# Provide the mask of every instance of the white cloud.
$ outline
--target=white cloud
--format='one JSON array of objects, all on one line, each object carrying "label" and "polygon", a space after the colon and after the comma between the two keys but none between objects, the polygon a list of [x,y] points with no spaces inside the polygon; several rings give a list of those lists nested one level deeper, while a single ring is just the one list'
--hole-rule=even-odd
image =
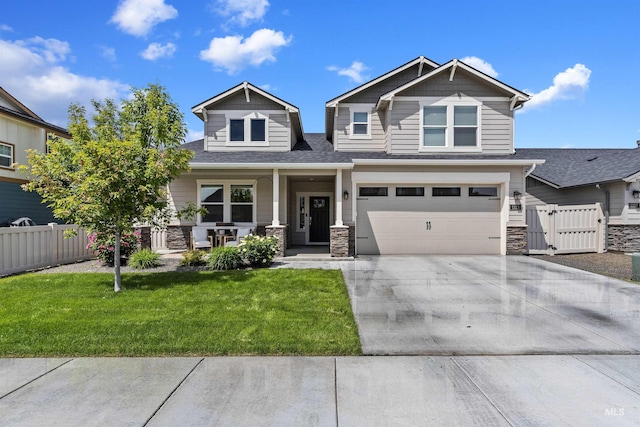
[{"label": "white cloud", "polygon": [[11,26],[4,24],[0,24],[0,31],[11,32],[13,32],[13,28]]},{"label": "white cloud", "polygon": [[218,0],[218,4],[220,7],[216,10],[219,14],[225,17],[230,17],[229,23],[236,23],[244,27],[255,21],[260,21],[266,13],[269,3],[267,0]]},{"label": "white cloud", "polygon": [[591,70],[582,64],[577,64],[572,67],[556,75],[553,80],[553,85],[537,93],[533,94],[531,100],[524,105],[525,109],[532,109],[552,102],[561,99],[574,99],[580,97],[588,88]]},{"label": "white cloud", "polygon": [[260,88],[266,91],[268,91],[272,90],[272,88],[270,84],[264,84],[259,86]]},{"label": "white cloud", "polygon": [[229,36],[221,38],[215,38],[211,40],[209,48],[200,52],[200,59],[212,63],[218,69],[224,69],[231,75],[246,67],[247,65],[258,66],[265,62],[276,62],[274,54],[280,47],[287,46],[292,40],[291,36],[287,37],[280,31],[277,32],[270,29],[261,29],[256,31],[246,39],[241,36]]},{"label": "white cloud", "polygon": [[135,36],[146,36],[152,29],[156,25],[167,20],[173,19],[178,16],[178,12],[173,6],[165,4],[163,0],[122,0],[110,21],[116,24],[122,31]]},{"label": "white cloud", "polygon": [[168,58],[172,57],[176,50],[176,46],[172,43],[168,43],[164,45],[156,42],[152,43],[142,52],[140,54],[143,58],[152,61],[162,58]]},{"label": "white cloud", "polygon": [[117,57],[116,53],[115,48],[106,46],[99,46],[100,50],[100,55],[108,61],[111,62],[115,62],[117,61]]},{"label": "white cloud", "polygon": [[335,66],[330,66],[326,68],[330,71],[337,71],[338,75],[346,76],[356,83],[362,83],[367,80],[368,80],[368,76],[363,73],[370,69],[363,64],[363,63],[358,61],[354,61],[349,68],[340,69],[339,67]]},{"label": "white cloud", "polygon": [[45,120],[61,126],[67,126],[67,108],[72,101],[89,107],[91,98],[102,99],[108,97],[117,99],[129,93],[129,86],[112,80],[79,75],[71,72],[63,63],[71,52],[68,43],[58,40],[35,37],[27,40],[8,41],[0,39],[0,51],[4,54],[0,66],[0,73],[3,77],[2,85],[6,90]]},{"label": "white cloud", "polygon": [[185,137],[185,142],[190,142],[202,139],[204,138],[204,131],[202,130],[198,130],[188,129],[187,135]]},{"label": "white cloud", "polygon": [[498,77],[499,73],[495,71],[495,70],[491,64],[480,58],[473,56],[468,56],[461,59],[461,61],[470,66],[494,78]]}]

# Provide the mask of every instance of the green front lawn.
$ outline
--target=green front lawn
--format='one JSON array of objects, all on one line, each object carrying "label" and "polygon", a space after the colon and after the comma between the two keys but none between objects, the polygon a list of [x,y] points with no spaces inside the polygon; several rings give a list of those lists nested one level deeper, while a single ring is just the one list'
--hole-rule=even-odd
[{"label": "green front lawn", "polygon": [[64,274],[28,274],[0,279],[0,357],[61,356],[119,356],[266,355],[361,355],[361,347],[345,284],[340,271],[314,270],[252,270],[254,271],[123,274],[123,293],[113,293],[113,275],[100,273]]}]

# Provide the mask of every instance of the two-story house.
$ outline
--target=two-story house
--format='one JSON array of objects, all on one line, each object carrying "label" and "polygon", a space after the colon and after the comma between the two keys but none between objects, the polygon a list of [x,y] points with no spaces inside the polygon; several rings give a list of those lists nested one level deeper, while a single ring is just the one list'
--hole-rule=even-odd
[{"label": "two-story house", "polygon": [[24,178],[12,165],[16,163],[28,164],[26,149],[33,149],[44,152],[46,148],[48,135],[53,134],[63,138],[71,138],[67,130],[47,122],[24,105],[0,86],[0,197],[2,201],[0,205],[0,223],[9,218],[29,217],[37,224],[46,224],[55,220],[51,210],[46,205],[42,204],[42,200],[36,192],[24,192],[20,185],[27,182]]},{"label": "two-story house", "polygon": [[[527,249],[523,200],[526,170],[545,161],[514,157],[514,113],[530,96],[456,60],[441,65],[421,56],[326,103],[326,131],[321,134],[304,134],[299,108],[245,82],[193,107],[192,111],[204,122],[205,138],[184,145],[195,152],[190,171],[169,185],[170,200],[177,209],[190,201],[207,208],[208,214],[197,218],[197,224],[206,226],[225,221],[252,227],[258,232],[280,236],[283,247],[327,244],[333,257],[369,254],[495,254],[522,253]],[[185,247],[191,223],[175,223],[168,232],[169,247]]]}]

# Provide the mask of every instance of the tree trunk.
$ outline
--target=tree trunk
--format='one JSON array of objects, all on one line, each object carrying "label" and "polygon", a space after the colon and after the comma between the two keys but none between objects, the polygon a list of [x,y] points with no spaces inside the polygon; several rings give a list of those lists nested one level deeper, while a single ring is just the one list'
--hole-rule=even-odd
[{"label": "tree trunk", "polygon": [[116,293],[121,291],[121,274],[120,270],[121,266],[120,254],[121,250],[121,232],[117,230],[115,234],[114,253],[114,271],[115,275],[114,284],[114,290]]}]

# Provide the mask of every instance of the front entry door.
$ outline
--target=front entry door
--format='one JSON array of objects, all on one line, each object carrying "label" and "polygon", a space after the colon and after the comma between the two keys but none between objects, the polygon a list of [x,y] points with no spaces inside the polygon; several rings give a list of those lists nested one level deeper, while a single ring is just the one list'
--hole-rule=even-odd
[{"label": "front entry door", "polygon": [[312,243],[325,243],[329,242],[330,236],[329,230],[330,224],[330,197],[320,197],[310,196],[309,201],[310,206],[309,241]]}]

